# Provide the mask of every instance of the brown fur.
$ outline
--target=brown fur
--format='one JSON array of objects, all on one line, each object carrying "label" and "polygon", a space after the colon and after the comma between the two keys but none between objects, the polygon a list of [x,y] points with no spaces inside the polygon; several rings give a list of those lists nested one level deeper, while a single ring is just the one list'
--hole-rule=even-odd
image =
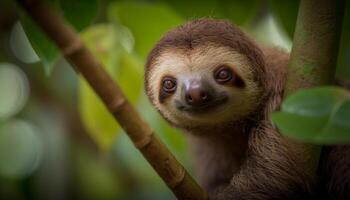
[{"label": "brown fur", "polygon": [[318,191],[317,190],[318,198],[316,199],[341,200],[345,200],[350,199],[350,145],[341,145],[339,146],[328,146],[323,148],[323,154],[322,158],[320,162],[320,166],[319,170],[321,179],[320,179]]},{"label": "brown fur", "polygon": [[[156,62],[161,53],[168,49],[192,49],[207,43],[214,43],[218,45],[229,47],[247,57],[254,72],[255,80],[263,90],[256,109],[244,118],[216,126],[204,126],[193,128],[184,128],[188,135],[196,163],[197,171],[201,184],[209,191],[211,199],[240,199],[244,200],[291,199],[311,199],[317,177],[311,175],[311,171],[308,167],[313,158],[309,156],[313,146],[303,144],[283,137],[272,124],[269,119],[269,113],[278,109],[281,103],[285,84],[288,59],[289,55],[279,50],[257,45],[237,28],[228,22],[219,20],[201,19],[189,22],[169,32],[161,39],[150,53],[146,65],[146,72],[145,77],[146,91],[152,102],[156,101],[150,93],[149,73]],[[343,180],[326,179],[327,182],[338,183]],[[340,163],[333,168],[345,170]],[[337,187],[332,185],[328,188]]]}]

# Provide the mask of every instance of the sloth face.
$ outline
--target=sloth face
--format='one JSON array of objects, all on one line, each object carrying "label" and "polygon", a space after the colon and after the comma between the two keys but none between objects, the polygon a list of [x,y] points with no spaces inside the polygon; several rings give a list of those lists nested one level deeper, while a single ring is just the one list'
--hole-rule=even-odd
[{"label": "sloth face", "polygon": [[237,120],[249,114],[256,106],[259,93],[258,84],[254,82],[251,67],[246,57],[230,48],[216,45],[208,45],[204,46],[198,46],[194,49],[188,50],[172,48],[163,51],[153,64],[149,73],[148,88],[148,92],[154,104],[165,118],[177,126],[182,126],[191,127],[212,124],[225,123],[233,120]]}]

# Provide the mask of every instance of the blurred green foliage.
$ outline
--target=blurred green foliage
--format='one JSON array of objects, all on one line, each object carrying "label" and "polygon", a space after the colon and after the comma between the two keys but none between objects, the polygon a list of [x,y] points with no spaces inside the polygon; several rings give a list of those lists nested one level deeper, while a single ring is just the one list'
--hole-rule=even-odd
[{"label": "blurred green foliage", "polygon": [[[32,145],[27,152],[13,148],[7,148],[0,153],[0,166],[8,167],[6,159],[12,158],[6,155],[15,155],[19,170],[14,181],[0,172],[0,196],[6,193],[7,199],[78,199],[172,199],[175,198],[149,165],[131,143],[87,83],[80,77],[75,76],[67,63],[60,58],[58,51],[50,41],[22,11],[18,11],[20,22],[5,30],[0,30],[0,43],[6,43],[10,37],[11,53],[3,53],[4,47],[0,53],[0,62],[17,63],[22,72],[30,80],[27,84],[25,76],[17,79],[0,78],[0,90],[5,94],[0,99],[0,143],[8,145],[10,140],[15,145]],[[166,31],[191,19],[205,17],[221,18],[229,20],[238,25],[256,41],[290,50],[299,1],[255,0],[206,0],[202,1],[166,0],[74,0],[49,0],[52,5],[80,34],[83,41],[96,57],[101,61],[108,72],[119,85],[136,108],[180,161],[192,174],[192,165],[185,139],[179,131],[169,126],[150,104],[143,91],[143,64],[149,51]],[[331,143],[350,140],[346,134],[348,126],[343,120],[349,118],[348,92],[338,88],[323,88],[301,92],[284,103],[280,113],[273,114],[273,118],[287,135],[306,141],[321,143]],[[350,80],[350,11],[348,2],[346,11],[338,61],[338,76]],[[22,119],[39,134],[24,133],[12,140],[4,127]],[[10,99],[21,93],[19,85],[22,81],[31,87],[30,96],[11,108],[16,102]],[[37,167],[31,168],[29,161],[35,161],[36,149],[38,155],[42,154],[42,159],[37,163]],[[12,108],[7,116],[1,114],[2,109]],[[10,77],[5,73],[0,70],[0,77]],[[2,8],[10,9],[0,6],[0,26],[2,17]],[[94,144],[86,143],[91,138]],[[71,116],[76,111],[79,115]]]},{"label": "blurred green foliage", "polygon": [[76,0],[72,1],[68,0],[55,0],[53,1],[57,2],[58,6],[60,6],[59,11],[62,16],[78,31],[80,31],[92,24],[92,23],[95,18],[97,14],[98,8],[98,1],[96,0]]},{"label": "blurred green foliage", "polygon": [[296,23],[299,5],[300,0],[287,1],[273,0],[268,1],[270,2],[273,14],[277,17],[279,22],[284,28],[290,38],[293,38],[294,31]]},{"label": "blurred green foliage", "polygon": [[[129,100],[133,103],[137,102],[141,94],[142,84],[142,63],[137,60],[131,53],[127,52],[126,48],[122,45],[122,41],[126,42],[129,47],[133,41],[127,41],[130,37],[128,32],[123,32],[122,28],[118,29],[111,24],[99,24],[89,28],[82,33],[82,39],[97,58],[102,62],[108,73],[112,75],[113,79],[117,81],[125,92]],[[113,143],[115,135],[120,130],[119,126],[92,89],[88,85],[86,81],[82,78],[80,78],[79,91],[79,106],[82,118],[92,137],[103,151],[108,151]]]},{"label": "blurred green foliage", "polygon": [[179,15],[166,5],[162,3],[151,3],[153,4],[142,2],[116,2],[110,4],[108,9],[108,13],[109,21],[116,23],[121,24],[129,28],[133,35],[135,39],[135,52],[143,59],[145,59],[149,51],[165,32],[170,29],[183,22],[183,19]]},{"label": "blurred green foliage", "polygon": [[[70,23],[72,24],[74,28],[80,31],[87,26],[91,24],[92,21],[96,15],[97,11],[97,0],[77,0],[73,1],[65,0],[50,0],[50,5]],[[60,54],[58,50],[54,44],[50,40],[39,28],[26,14],[27,13],[20,12],[20,19],[23,26],[30,42],[33,48],[40,58],[43,64],[46,74],[50,74],[54,65],[57,61]]]},{"label": "blurred green foliage", "polygon": [[59,53],[58,50],[45,34],[31,21],[31,19],[26,16],[21,20],[21,23],[25,31],[32,46],[36,53],[39,57],[44,67],[44,71],[49,75],[53,68],[55,63],[57,61]]},{"label": "blurred green foliage", "polygon": [[15,57],[19,58],[22,62],[27,63],[35,63],[39,61],[40,60],[39,58],[33,49],[26,35],[20,22],[17,22],[13,27],[11,31],[10,40],[9,38],[10,46],[10,47],[13,51]]}]

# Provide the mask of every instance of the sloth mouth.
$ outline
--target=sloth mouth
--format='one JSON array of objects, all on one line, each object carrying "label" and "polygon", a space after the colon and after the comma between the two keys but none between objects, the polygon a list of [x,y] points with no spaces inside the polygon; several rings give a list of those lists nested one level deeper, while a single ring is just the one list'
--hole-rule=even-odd
[{"label": "sloth mouth", "polygon": [[226,96],[220,96],[206,103],[200,105],[192,106],[184,104],[180,101],[175,101],[176,107],[181,111],[187,112],[193,114],[201,114],[209,112],[214,110],[224,104],[228,101],[228,97]]}]

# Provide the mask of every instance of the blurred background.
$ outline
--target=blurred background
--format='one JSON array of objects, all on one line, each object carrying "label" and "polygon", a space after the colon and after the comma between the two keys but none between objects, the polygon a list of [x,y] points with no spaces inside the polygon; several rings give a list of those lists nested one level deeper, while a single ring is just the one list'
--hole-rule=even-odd
[{"label": "blurred background", "polygon": [[[134,147],[118,125],[114,121],[90,88],[60,55],[58,51],[27,16],[18,8],[13,0],[1,0],[0,5],[0,199],[46,200],[75,199],[99,200],[120,199],[176,199],[170,191]],[[299,1],[261,0],[204,0],[200,1],[164,0],[135,0],[131,1],[109,0],[50,0],[49,2],[78,32],[85,43],[104,64],[107,70],[120,85],[133,104],[185,167],[195,176],[185,138],[180,132],[170,127],[166,123],[150,105],[143,88],[143,65],[148,52],[160,37],[168,30],[191,19],[205,17],[227,19],[238,25],[249,35],[257,41],[290,51]],[[350,79],[350,61],[350,5],[348,1],[343,28],[337,70],[337,76],[343,79]]]}]

